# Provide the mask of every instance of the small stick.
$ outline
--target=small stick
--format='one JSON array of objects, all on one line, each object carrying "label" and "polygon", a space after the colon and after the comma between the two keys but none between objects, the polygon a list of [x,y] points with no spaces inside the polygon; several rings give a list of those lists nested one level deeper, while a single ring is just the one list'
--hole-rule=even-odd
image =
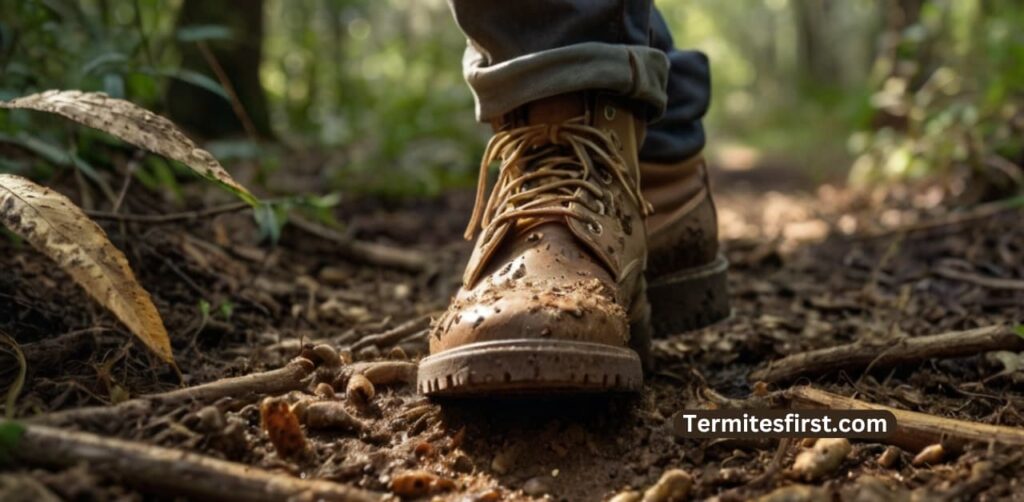
[{"label": "small stick", "polygon": [[[222,460],[190,452],[81,432],[69,431],[40,425],[28,424],[10,452],[15,457],[27,463],[52,466],[69,466],[84,464],[97,471],[112,474],[140,487],[162,495],[175,495],[214,500],[229,497],[235,500],[258,501],[301,500],[319,500],[365,502],[382,500],[384,495],[324,480],[302,479],[283,474],[270,472],[256,467]],[[6,421],[0,421],[0,425],[9,425]]]},{"label": "small stick", "polygon": [[818,374],[834,370],[862,367],[887,367],[933,358],[963,357],[985,352],[1001,350],[1024,350],[1024,339],[1007,326],[995,325],[963,331],[956,331],[933,335],[900,339],[895,344],[883,345],[871,345],[856,343],[799,353],[771,362],[767,366],[751,372],[750,381],[763,381],[772,383],[791,380],[799,376],[810,374]]},{"label": "small stick", "polygon": [[942,218],[861,235],[852,235],[847,238],[851,240],[870,240],[900,235],[908,235],[942,229],[956,230],[959,226],[994,217],[1013,211],[1024,210],[1024,197],[1015,197],[980,205],[967,212],[954,214]]},{"label": "small stick", "polygon": [[974,284],[988,289],[1024,291],[1024,280],[992,277],[988,277],[963,271],[956,270],[950,267],[938,267],[932,271],[938,276],[953,280]]},{"label": "small stick", "polygon": [[351,350],[354,352],[371,345],[375,345],[379,348],[385,348],[399,342],[409,335],[419,332],[425,329],[429,326],[432,314],[427,314],[405,322],[388,331],[377,334],[365,336],[352,344]]},{"label": "small stick", "polygon": [[882,441],[915,452],[929,445],[945,442],[953,446],[972,441],[987,443],[992,442],[1014,445],[1024,445],[1024,429],[1017,427],[998,426],[935,416],[926,413],[914,412],[866,402],[806,386],[798,386],[785,391],[792,405],[801,405],[819,409],[848,410],[882,410],[892,412],[896,419],[896,430],[892,435]]},{"label": "small stick", "polygon": [[200,40],[196,42],[197,47],[202,55],[222,86],[228,94],[231,107],[236,116],[242,124],[245,131],[251,141],[255,142],[259,142],[259,135],[250,117],[246,111],[239,98],[230,79],[218,60],[215,54],[210,50],[205,41]]},{"label": "small stick", "polygon": [[363,263],[378,266],[389,267],[416,273],[432,270],[432,266],[422,253],[381,244],[357,240],[344,235],[334,230],[314,223],[294,215],[289,220],[295,227],[311,235],[335,243],[338,254]]},{"label": "small stick", "polygon": [[170,405],[188,402],[210,402],[226,397],[231,397],[280,394],[307,386],[306,378],[314,371],[314,364],[307,359],[297,358],[281,368],[264,372],[223,379],[196,386],[136,398],[111,406],[93,406],[39,415],[28,420],[37,423],[43,423],[53,425],[110,420],[128,413],[144,413],[159,405]]},{"label": "small stick", "polygon": [[195,220],[243,210],[254,207],[248,203],[244,202],[237,202],[191,211],[163,214],[123,214],[115,212],[85,211],[88,216],[94,219],[154,224],[162,224]]}]

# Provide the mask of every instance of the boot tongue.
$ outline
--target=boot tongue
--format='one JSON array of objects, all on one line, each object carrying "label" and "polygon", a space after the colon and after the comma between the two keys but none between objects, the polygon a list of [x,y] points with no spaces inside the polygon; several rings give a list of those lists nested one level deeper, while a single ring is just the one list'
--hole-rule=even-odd
[{"label": "boot tongue", "polygon": [[571,119],[584,115],[586,111],[585,98],[582,93],[575,93],[544,98],[533,102],[525,107],[525,120],[528,125],[547,124],[560,124]]},{"label": "boot tongue", "polygon": [[[529,218],[521,218],[495,227],[489,235],[485,232],[474,249],[464,275],[464,284],[471,288],[500,247],[507,253],[510,245],[514,247],[528,237],[531,230],[546,223],[556,223],[603,264],[612,277],[618,277],[624,268],[621,260],[622,250],[613,251],[622,247],[622,238],[616,238],[612,232],[600,237],[600,232],[590,232],[584,223],[563,215]],[[497,130],[513,127],[544,125],[558,125],[588,114],[588,99],[583,92],[540,99],[525,106],[504,118],[504,124],[494,124]],[[544,183],[547,179],[542,178],[530,181],[531,186]],[[593,125],[598,119],[590,116],[586,125]],[[532,166],[523,166],[523,172],[532,171]]]}]

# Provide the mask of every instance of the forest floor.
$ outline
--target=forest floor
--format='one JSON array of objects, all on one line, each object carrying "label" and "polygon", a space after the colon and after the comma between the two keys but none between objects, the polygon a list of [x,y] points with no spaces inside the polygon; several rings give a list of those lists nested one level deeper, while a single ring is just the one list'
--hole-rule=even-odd
[{"label": "forest floor", "polygon": [[[149,401],[146,407],[121,406],[108,413],[48,417],[54,411],[118,404],[140,396],[280,368],[302,353],[319,365],[312,378],[333,383],[341,371],[309,346],[323,343],[359,361],[416,361],[426,349],[422,320],[443,308],[456,287],[471,245],[460,238],[471,204],[471,193],[457,192],[436,199],[393,202],[346,200],[336,210],[350,237],[396,246],[423,255],[431,270],[417,273],[366,265],[340,256],[333,242],[289,225],[276,247],[259,246],[252,217],[239,213],[165,224],[103,223],[113,242],[125,252],[168,326],[182,378],[147,354],[120,325],[40,253],[0,239],[0,330],[14,337],[27,357],[28,378],[16,404],[17,418],[205,455],[309,479],[324,479],[381,494],[400,493],[454,500],[606,500],[624,491],[651,488],[668,468],[683,469],[694,479],[688,497],[739,500],[770,496],[777,500],[858,500],[1005,499],[1024,496],[1024,452],[1001,444],[970,443],[952,447],[926,465],[911,465],[917,450],[893,450],[880,462],[887,445],[860,440],[838,467],[813,480],[796,479],[789,466],[803,447],[799,441],[674,439],[669,418],[678,410],[717,406],[801,384],[875,404],[979,423],[1024,427],[1024,360],[1012,350],[818,371],[763,386],[750,383],[749,372],[791,354],[856,342],[888,348],[918,337],[996,325],[1012,326],[1024,320],[1024,227],[1021,209],[993,211],[966,219],[946,204],[943,191],[929,185],[863,192],[753,171],[715,174],[722,240],[731,265],[729,280],[734,312],[730,319],[698,332],[678,334],[655,342],[657,368],[638,397],[432,403],[407,383],[379,383],[367,404],[345,397],[343,381],[334,391],[308,383],[277,391],[284,401],[339,400],[361,425],[333,429],[305,428],[306,448],[289,457],[276,450],[261,427],[261,392],[239,392],[213,400]],[[59,468],[10,462],[0,469],[0,500],[41,499],[44,493],[77,500],[175,498],[158,480],[124,479],[116,466],[89,462]],[[125,213],[155,213],[153,195],[140,191],[126,201]],[[411,321],[402,337],[374,344],[358,341]],[[0,358],[0,382],[11,382],[17,363]]]}]

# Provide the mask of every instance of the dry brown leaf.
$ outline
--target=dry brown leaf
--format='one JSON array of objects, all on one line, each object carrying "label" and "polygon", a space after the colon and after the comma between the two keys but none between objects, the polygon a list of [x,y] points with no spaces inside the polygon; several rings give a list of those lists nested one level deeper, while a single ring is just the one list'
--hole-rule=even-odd
[{"label": "dry brown leaf", "polygon": [[456,487],[454,481],[423,470],[413,470],[396,474],[393,478],[391,484],[391,489],[393,493],[402,497],[409,498],[421,497],[432,494],[451,490]]},{"label": "dry brown leaf", "polygon": [[0,174],[0,223],[30,243],[38,250],[53,260],[93,297],[116,316],[148,347],[164,360],[173,364],[173,357],[167,332],[150,296],[138,283],[124,255],[110,243],[104,231],[67,198],[60,194],[16,175]]},{"label": "dry brown leaf", "polygon": [[131,144],[184,164],[202,176],[220,184],[248,203],[256,205],[258,200],[249,190],[237,183],[210,153],[200,148],[183,133],[169,120],[127,101],[110,97],[103,93],[83,92],[75,90],[51,90],[4,102],[0,100],[0,108],[15,109],[28,109],[58,114],[81,124],[103,131]]},{"label": "dry brown leaf", "polygon": [[307,450],[307,443],[305,435],[301,428],[298,416],[283,399],[275,398],[266,398],[262,403],[260,409],[262,427],[267,434],[275,449],[282,458],[289,458],[299,456]]}]

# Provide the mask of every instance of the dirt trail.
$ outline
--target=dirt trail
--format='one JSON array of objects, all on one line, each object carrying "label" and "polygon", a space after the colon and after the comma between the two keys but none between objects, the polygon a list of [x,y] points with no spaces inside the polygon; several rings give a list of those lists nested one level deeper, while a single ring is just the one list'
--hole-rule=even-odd
[{"label": "dirt trail", "polygon": [[[367,427],[363,432],[309,430],[310,452],[298,460],[279,457],[260,428],[259,396],[246,395],[204,403],[174,404],[98,422],[79,422],[77,429],[191,451],[300,476],[326,479],[385,493],[409,471],[424,470],[440,478],[433,493],[450,500],[501,500],[510,499],[602,500],[628,489],[645,490],[671,467],[693,475],[692,498],[748,499],[782,489],[800,491],[798,500],[851,499],[856,490],[889,500],[946,494],[995,500],[1021,494],[1024,455],[1000,446],[973,445],[930,467],[910,466],[914,452],[900,452],[891,468],[878,465],[885,445],[858,442],[839,468],[804,490],[786,472],[801,446],[774,441],[673,440],[668,419],[678,409],[707,406],[707,387],[729,398],[744,398],[754,390],[745,376],[756,367],[793,353],[860,340],[882,342],[1024,320],[1024,224],[1019,209],[969,222],[868,238],[881,230],[949,218],[947,209],[925,190],[871,195],[825,186],[813,190],[753,191],[739,177],[718,177],[720,224],[732,271],[733,318],[700,332],[675,335],[654,344],[658,368],[641,395],[633,398],[433,403],[418,396],[411,385],[379,385],[368,405],[349,409]],[[338,214],[353,235],[419,250],[438,268],[435,273],[417,275],[339,261],[328,242],[291,228],[275,249],[256,246],[256,228],[245,215],[226,215],[189,225],[106,225],[113,241],[125,251],[165,319],[187,386],[279,367],[299,354],[304,343],[327,343],[342,350],[360,339],[441,309],[455,288],[470,246],[459,239],[471,200],[460,192],[431,201],[343,205]],[[68,284],[68,279],[38,254],[3,239],[0,248],[0,330],[14,336],[28,357],[29,379],[16,407],[18,416],[113,402],[177,387],[174,375],[139,350],[114,320]],[[858,369],[803,378],[802,383],[878,404],[991,424],[1024,426],[1024,375],[1011,357],[1004,354],[926,361],[864,373]],[[9,464],[0,474],[6,481],[32,478],[60,497],[85,499],[142,498],[139,488],[86,465],[53,470]],[[417,358],[426,347],[422,337],[411,336],[394,346],[361,348],[355,360]],[[0,367],[0,381],[8,382],[13,366],[5,359]],[[129,200],[129,209],[145,212],[146,200]]]}]

